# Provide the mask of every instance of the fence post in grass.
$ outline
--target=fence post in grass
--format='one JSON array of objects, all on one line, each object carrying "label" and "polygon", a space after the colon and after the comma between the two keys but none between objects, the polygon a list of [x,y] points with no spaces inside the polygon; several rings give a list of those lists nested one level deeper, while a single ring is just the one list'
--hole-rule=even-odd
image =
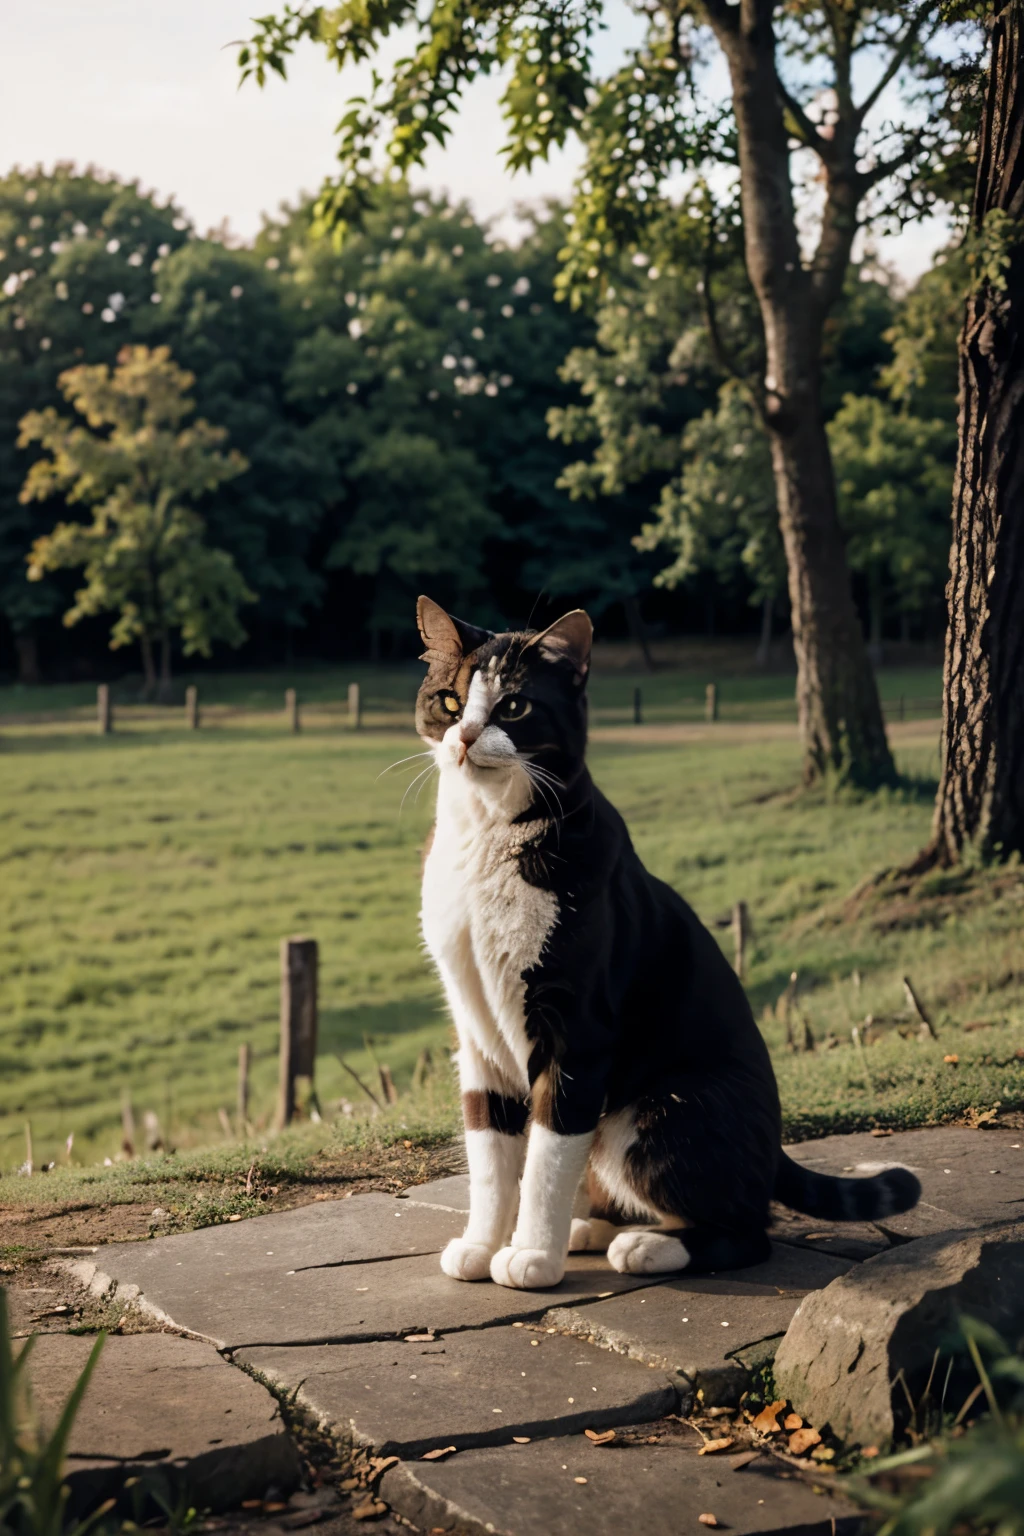
[{"label": "fence post in grass", "polygon": [[285,708],[289,727],[293,734],[300,733],[300,717],[298,696],[295,688],[288,688],[285,693]]},{"label": "fence post in grass", "polygon": [[131,1158],[135,1156],[135,1125],[130,1093],[125,1087],[122,1091],[121,1113],[122,1125],[122,1151],[126,1157]]},{"label": "fence post in grass", "polygon": [[381,1063],[378,1069],[378,1073],[385,1102],[390,1105],[398,1102],[398,1092],[393,1080],[389,1066],[385,1063]]},{"label": "fence post in grass", "polygon": [[705,714],[707,722],[714,722],[718,720],[719,716],[718,687],[716,683],[709,683],[706,688]]},{"label": "fence post in grass", "polygon": [[27,1174],[32,1175],[34,1168],[32,1128],[30,1120],[25,1120],[26,1157],[24,1170]]},{"label": "fence post in grass", "polygon": [[633,697],[633,723],[638,726],[642,724],[642,691],[640,687],[635,687]]},{"label": "fence post in grass", "polygon": [[348,711],[350,724],[353,729],[361,729],[362,724],[360,684],[354,682],[348,685]]},{"label": "fence post in grass", "polygon": [[197,730],[200,724],[198,689],[196,685],[189,685],[186,689],[185,700],[187,728]]},{"label": "fence post in grass", "polygon": [[113,729],[113,712],[109,684],[99,684],[97,690],[97,719],[99,734],[110,734]]},{"label": "fence post in grass", "polygon": [[734,968],[737,976],[743,981],[746,967],[746,946],[751,933],[748,907],[746,901],[738,901],[733,908],[731,923],[735,947],[735,957]]},{"label": "fence post in grass", "polygon": [[251,1047],[247,1042],[239,1045],[238,1063],[237,1104],[236,1106],[239,1136],[246,1136],[249,1116],[249,1079],[251,1063]]},{"label": "fence post in grass", "polygon": [[290,1123],[295,1113],[295,1084],[298,1077],[314,1079],[317,1042],[317,1023],[318,947],[316,939],[296,937],[281,941],[281,999],[280,1022],[279,1095],[275,1124],[279,1130]]}]

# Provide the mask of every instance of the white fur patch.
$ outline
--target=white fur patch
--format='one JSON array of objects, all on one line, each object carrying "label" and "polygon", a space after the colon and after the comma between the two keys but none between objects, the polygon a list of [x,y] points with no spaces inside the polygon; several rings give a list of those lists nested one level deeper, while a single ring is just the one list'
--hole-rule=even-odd
[{"label": "white fur patch", "polygon": [[622,1273],[668,1273],[684,1269],[690,1264],[690,1255],[680,1238],[657,1232],[645,1231],[627,1231],[619,1234],[608,1247],[608,1259],[613,1268]]},{"label": "white fur patch", "polygon": [[641,1201],[626,1176],[626,1156],[636,1137],[633,1109],[627,1108],[602,1118],[591,1160],[595,1174],[618,1208],[627,1218],[657,1220],[664,1214]]}]

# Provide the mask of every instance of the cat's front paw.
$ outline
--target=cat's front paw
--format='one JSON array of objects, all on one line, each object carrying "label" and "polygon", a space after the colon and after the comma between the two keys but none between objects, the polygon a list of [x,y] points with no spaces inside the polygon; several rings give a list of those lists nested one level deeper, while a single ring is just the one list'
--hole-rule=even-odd
[{"label": "cat's front paw", "polygon": [[490,1264],[491,1278],[497,1283],[511,1288],[528,1289],[550,1289],[557,1285],[563,1277],[565,1269],[565,1257],[545,1250],[508,1246],[495,1253]]},{"label": "cat's front paw", "polygon": [[453,1238],[441,1253],[441,1267],[444,1273],[453,1278],[466,1281],[488,1280],[494,1250],[487,1245],[460,1238]]}]

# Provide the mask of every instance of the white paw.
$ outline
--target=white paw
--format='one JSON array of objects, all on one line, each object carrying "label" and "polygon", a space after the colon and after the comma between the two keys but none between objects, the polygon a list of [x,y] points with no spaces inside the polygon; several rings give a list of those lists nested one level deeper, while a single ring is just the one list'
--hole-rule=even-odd
[{"label": "white paw", "polygon": [[690,1263],[690,1257],[682,1241],[677,1237],[650,1231],[627,1231],[616,1236],[608,1248],[608,1260],[614,1269],[622,1273],[665,1273],[684,1269]]},{"label": "white paw", "polygon": [[569,1253],[585,1251],[590,1248],[592,1236],[592,1224],[590,1220],[581,1218],[572,1218],[568,1248]]},{"label": "white paw", "polygon": [[499,1250],[491,1260],[490,1269],[491,1278],[497,1283],[511,1288],[532,1289],[550,1289],[557,1285],[563,1277],[565,1269],[565,1256],[544,1250],[509,1246]]},{"label": "white paw", "polygon": [[477,1281],[489,1278],[493,1250],[486,1245],[455,1237],[448,1244],[441,1254],[441,1267],[444,1273],[453,1278],[468,1281]]}]

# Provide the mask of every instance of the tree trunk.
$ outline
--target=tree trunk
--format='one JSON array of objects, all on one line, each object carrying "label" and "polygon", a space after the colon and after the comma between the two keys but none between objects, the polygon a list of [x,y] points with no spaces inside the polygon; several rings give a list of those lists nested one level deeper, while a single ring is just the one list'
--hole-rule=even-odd
[{"label": "tree trunk", "polygon": [[852,598],[843,542],[835,506],[834,479],[826,434],[820,416],[788,414],[788,430],[777,429],[771,433],[772,456],[786,558],[797,671],[797,705],[804,756],[803,777],[808,784],[830,772],[870,788],[895,777],[875,680],[866,652],[862,629]]},{"label": "tree trunk", "polygon": [[786,555],[797,671],[797,697],[806,783],[829,773],[869,786],[895,778],[876,687],[852,594],[836,506],[835,481],[823,418],[820,373],[825,317],[841,291],[856,230],[859,195],[854,145],[837,145],[828,177],[825,223],[813,270],[804,266],[797,230],[789,160],[790,150],[776,65],[771,5],[752,0],[730,5],[704,0],[704,11],[728,60],[738,137],[746,267],[759,305],[764,329],[766,358],[762,411],[769,438],[782,537]]},{"label": "tree trunk", "polygon": [[987,283],[969,297],[959,351],[960,408],[944,673],[943,762],[931,844],[921,859],[954,864],[971,844],[989,859],[1024,851],[1024,359],[1024,244],[1019,233],[1024,207],[1024,13],[1019,0],[997,0],[993,9],[991,65],[982,123],[973,215],[976,232],[996,210],[1014,222],[1003,230],[1009,262],[1002,288]]},{"label": "tree trunk", "polygon": [[771,649],[774,602],[772,596],[768,595],[762,599],[762,618],[760,638],[756,654],[756,664],[761,668],[768,668],[771,657]]},{"label": "tree trunk", "polygon": [[144,676],[143,699],[148,701],[154,697],[157,683],[152,644],[149,636],[144,634],[140,638],[140,647],[142,659]]},{"label": "tree trunk", "polygon": [[878,566],[872,566],[868,574],[869,632],[868,655],[873,666],[881,665],[884,658],[883,629],[883,616],[884,612],[882,574]]},{"label": "tree trunk", "polygon": [[25,685],[38,685],[42,680],[39,662],[38,639],[33,630],[15,632],[14,639],[18,662],[18,683]]},{"label": "tree trunk", "polygon": [[640,649],[646,670],[650,673],[655,672],[655,664],[648,642],[647,632],[636,596],[633,595],[624,599],[624,607],[627,624],[631,637]]},{"label": "tree trunk", "polygon": [[171,641],[170,636],[165,630],[160,636],[160,672],[159,695],[160,702],[166,703],[170,702],[172,681],[171,670]]}]

